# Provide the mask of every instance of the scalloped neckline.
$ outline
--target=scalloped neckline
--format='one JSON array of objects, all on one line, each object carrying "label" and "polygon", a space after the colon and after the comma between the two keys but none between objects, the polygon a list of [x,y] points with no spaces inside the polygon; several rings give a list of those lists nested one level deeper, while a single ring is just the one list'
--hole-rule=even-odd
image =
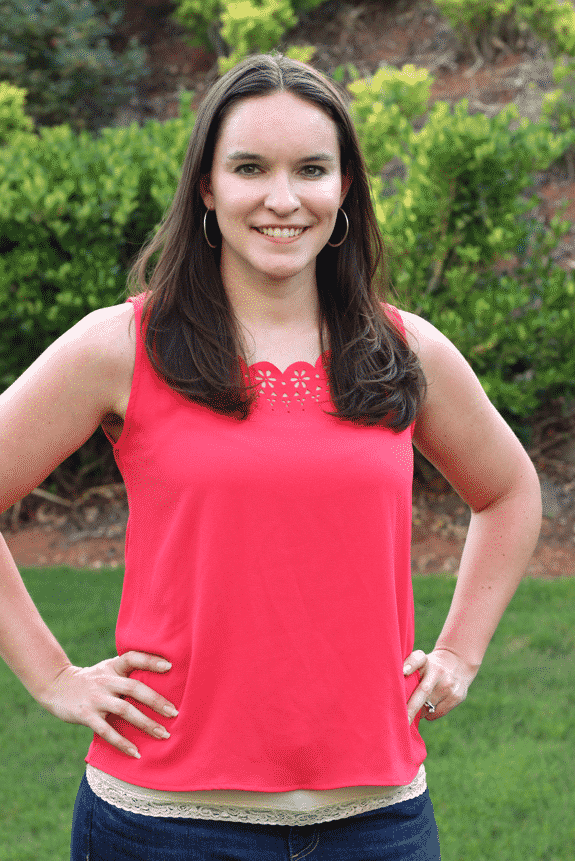
[{"label": "scalloped neckline", "polygon": [[242,364],[249,370],[256,369],[262,366],[270,366],[278,375],[283,376],[287,375],[294,367],[302,366],[302,365],[313,370],[317,370],[320,365],[322,358],[330,353],[330,349],[326,349],[318,358],[314,364],[305,360],[298,360],[291,363],[283,372],[272,362],[265,360],[259,361],[247,366],[242,356],[239,357]]}]

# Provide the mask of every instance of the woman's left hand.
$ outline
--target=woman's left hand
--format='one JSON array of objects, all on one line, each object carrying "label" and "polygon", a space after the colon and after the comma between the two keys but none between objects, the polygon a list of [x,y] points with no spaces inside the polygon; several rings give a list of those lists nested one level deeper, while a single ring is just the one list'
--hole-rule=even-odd
[{"label": "woman's left hand", "polygon": [[445,649],[436,649],[427,654],[420,650],[413,651],[404,662],[404,675],[409,676],[418,669],[421,677],[419,684],[407,702],[410,725],[427,701],[435,707],[434,713],[424,708],[423,716],[428,720],[434,720],[443,716],[465,700],[469,687],[477,674],[479,666],[470,664],[452,652]]}]

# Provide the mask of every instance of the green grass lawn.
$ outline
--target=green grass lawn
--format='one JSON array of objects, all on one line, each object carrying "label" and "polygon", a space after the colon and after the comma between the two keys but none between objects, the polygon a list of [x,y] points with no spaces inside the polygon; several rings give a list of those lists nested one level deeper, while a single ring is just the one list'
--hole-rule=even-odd
[{"label": "green grass lawn", "polygon": [[[420,724],[428,749],[426,767],[442,843],[442,861],[573,861],[575,857],[575,777],[573,765],[575,749],[575,579],[559,581],[524,580],[501,623],[465,703],[441,721]],[[0,661],[0,861],[68,861],[69,833],[74,801],[91,735],[87,728],[64,724],[41,709]],[[114,629],[121,587],[122,570],[80,571],[60,568],[22,571],[24,579],[41,612],[75,664],[88,665],[114,654]],[[430,650],[446,615],[454,583],[451,577],[416,578],[416,647]]]}]

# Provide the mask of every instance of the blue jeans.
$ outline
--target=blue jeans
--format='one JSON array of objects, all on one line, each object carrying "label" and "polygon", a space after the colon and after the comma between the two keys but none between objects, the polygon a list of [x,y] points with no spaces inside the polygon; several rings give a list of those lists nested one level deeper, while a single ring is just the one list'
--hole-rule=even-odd
[{"label": "blue jeans", "polygon": [[75,804],[73,821],[71,861],[304,861],[420,861],[440,861],[439,841],[432,805],[428,791],[414,799],[350,817],[314,825],[298,826],[248,824],[210,820],[151,817],[124,811],[103,801],[92,792],[84,774]]}]

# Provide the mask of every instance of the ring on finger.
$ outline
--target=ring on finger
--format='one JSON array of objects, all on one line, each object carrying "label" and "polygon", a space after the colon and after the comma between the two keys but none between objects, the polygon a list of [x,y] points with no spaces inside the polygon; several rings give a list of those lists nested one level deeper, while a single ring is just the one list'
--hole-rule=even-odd
[{"label": "ring on finger", "polygon": [[427,709],[429,714],[434,714],[436,710],[436,706],[433,705],[430,701],[426,700],[424,704],[425,708]]}]

